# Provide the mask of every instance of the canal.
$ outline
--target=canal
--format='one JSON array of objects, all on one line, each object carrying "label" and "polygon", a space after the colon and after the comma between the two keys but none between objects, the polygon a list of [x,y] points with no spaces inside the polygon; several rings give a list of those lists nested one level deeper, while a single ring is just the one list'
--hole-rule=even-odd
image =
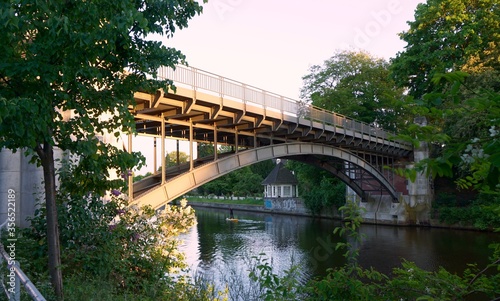
[{"label": "canal", "polygon": [[[184,243],[181,250],[186,253],[187,261],[193,274],[215,284],[219,290],[228,284],[231,300],[248,299],[254,292],[250,292],[252,286],[248,276],[250,268],[255,266],[259,256],[273,267],[274,273],[281,275],[294,264],[300,266],[300,279],[304,282],[316,276],[324,276],[328,268],[341,266],[346,262],[340,250],[335,250],[335,242],[346,242],[345,238],[333,234],[334,228],[340,225],[339,221],[294,216],[247,212],[234,210],[239,222],[231,222],[226,220],[229,214],[228,210],[196,208],[197,224],[191,231],[183,236]],[[492,254],[489,245],[493,242],[499,242],[500,234],[469,231],[432,228],[398,227],[375,225],[362,225],[360,231],[365,237],[363,242],[358,246],[360,254],[358,262],[365,268],[372,266],[382,272],[389,274],[394,267],[399,267],[402,259],[415,262],[418,266],[427,270],[435,271],[441,266],[454,273],[462,273],[468,263],[476,263],[481,267],[488,263],[488,257]]]}]

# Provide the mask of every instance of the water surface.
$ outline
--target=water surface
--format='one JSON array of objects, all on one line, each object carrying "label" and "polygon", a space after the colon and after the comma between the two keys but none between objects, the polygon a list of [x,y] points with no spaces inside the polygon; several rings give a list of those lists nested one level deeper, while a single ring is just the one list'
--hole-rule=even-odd
[{"label": "water surface", "polygon": [[[225,219],[229,216],[229,210],[196,208],[197,224],[189,233],[183,236],[185,242],[182,248],[186,253],[188,263],[192,270],[221,286],[229,284],[233,286],[240,285],[242,290],[251,283],[248,279],[249,270],[255,265],[255,257],[259,257],[272,265],[274,273],[281,274],[293,264],[300,265],[300,279],[304,282],[312,277],[325,275],[328,268],[341,266],[346,262],[341,251],[335,250],[335,242],[346,242],[346,239],[333,234],[333,229],[341,224],[337,221],[304,217],[235,211],[238,222],[230,222]],[[400,267],[402,258],[415,262],[418,266],[427,270],[435,271],[441,266],[454,273],[462,273],[468,263],[476,263],[480,266],[486,265],[491,252],[489,245],[493,242],[499,242],[500,234],[471,231],[432,228],[400,227],[373,225],[363,225],[359,232],[366,237],[360,245],[353,244],[359,248],[359,262],[364,268],[372,266],[382,272],[389,274],[394,267]]]}]

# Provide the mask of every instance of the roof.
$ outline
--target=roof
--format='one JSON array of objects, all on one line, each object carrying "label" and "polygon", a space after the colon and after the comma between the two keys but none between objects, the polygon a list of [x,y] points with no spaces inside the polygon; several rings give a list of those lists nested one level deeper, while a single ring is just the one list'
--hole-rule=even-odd
[{"label": "roof", "polygon": [[282,162],[279,162],[275,167],[269,174],[262,182],[262,185],[286,184],[290,184],[294,185],[298,184],[298,181],[295,176],[291,171],[286,168]]}]

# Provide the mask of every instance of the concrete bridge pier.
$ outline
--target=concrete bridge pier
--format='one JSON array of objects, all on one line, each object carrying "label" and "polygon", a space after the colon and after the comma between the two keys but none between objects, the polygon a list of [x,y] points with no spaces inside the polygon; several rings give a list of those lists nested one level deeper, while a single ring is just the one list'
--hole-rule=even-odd
[{"label": "concrete bridge pier", "polygon": [[[408,188],[409,194],[404,197],[404,202],[410,223],[421,225],[430,225],[430,215],[433,197],[434,197],[434,193],[432,185],[432,179],[422,173],[418,173],[415,182],[408,182]],[[424,143],[421,143],[420,147],[414,150],[414,161],[418,162],[429,156],[428,144]],[[408,167],[414,167],[412,165]]]},{"label": "concrete bridge pier", "polygon": [[25,156],[22,150],[14,153],[10,150],[6,149],[1,149],[0,155],[0,225],[4,223],[8,217],[14,217],[16,226],[21,227],[29,227],[29,222],[25,219],[34,216],[37,201],[44,199],[43,178],[43,169],[38,167],[34,164],[29,163],[30,158]]},{"label": "concrete bridge pier", "polygon": [[[411,224],[424,225],[430,225],[430,215],[432,202],[434,195],[433,187],[431,178],[422,173],[418,173],[415,182],[408,181],[408,195],[404,199],[404,204],[408,213],[408,217]],[[425,142],[421,142],[418,148],[414,148],[413,157],[415,164],[429,157],[429,145]],[[427,125],[427,121],[425,117],[416,117],[413,123],[423,126]],[[409,169],[415,165],[410,165]]]},{"label": "concrete bridge pier", "polygon": [[[407,193],[401,194],[398,203],[393,202],[392,197],[388,195],[375,196],[368,202],[362,202],[359,196],[354,193],[349,187],[348,189],[347,196],[358,203],[361,208],[364,208],[363,218],[365,222],[377,224],[408,225],[430,225],[430,219],[431,204],[433,197],[433,193],[431,183],[425,175],[419,173],[415,182],[407,181],[406,187]],[[410,168],[413,166],[407,166]]]},{"label": "concrete bridge pier", "polygon": [[[401,193],[398,203],[393,203],[390,196],[373,196],[373,199],[368,202],[361,202],[360,198],[348,187],[347,195],[359,203],[361,207],[366,210],[363,217],[366,222],[385,224],[416,225],[430,225],[430,215],[432,202],[434,195],[432,183],[432,179],[420,172],[413,183],[398,176],[394,176],[395,180],[395,186]],[[429,149],[427,143],[421,142],[419,148],[414,148],[413,155],[413,160],[415,163],[429,157]],[[422,126],[427,124],[425,118],[417,118],[414,122]],[[413,168],[415,164],[408,164],[405,168]]]}]

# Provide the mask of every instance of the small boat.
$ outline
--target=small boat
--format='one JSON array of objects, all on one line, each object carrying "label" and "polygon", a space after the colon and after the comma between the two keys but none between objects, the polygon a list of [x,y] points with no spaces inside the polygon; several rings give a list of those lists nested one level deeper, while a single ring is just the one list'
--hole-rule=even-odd
[{"label": "small boat", "polygon": [[238,219],[234,218],[226,218],[227,221],[234,222],[238,222]]}]

